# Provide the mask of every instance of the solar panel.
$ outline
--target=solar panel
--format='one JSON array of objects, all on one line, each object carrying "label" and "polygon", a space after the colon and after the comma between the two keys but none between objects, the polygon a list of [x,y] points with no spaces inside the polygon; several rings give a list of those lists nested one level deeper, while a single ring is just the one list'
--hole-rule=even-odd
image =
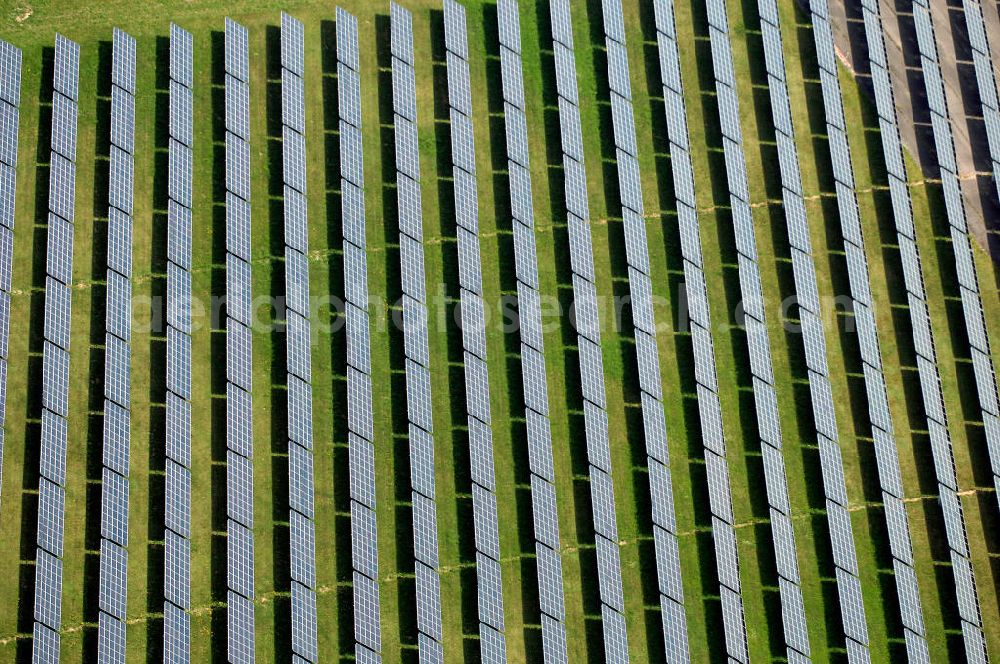
[{"label": "solar panel", "polygon": [[131,288],[129,279],[110,268],[107,274],[107,290],[106,325],[108,333],[125,341],[130,338],[131,318]]},{"label": "solar panel", "polygon": [[[52,103],[52,149],[69,160],[74,160],[76,152],[77,107],[75,102],[62,95],[54,95]],[[3,150],[2,157],[5,162],[11,164],[16,163],[16,146],[5,141],[5,145],[10,145]]]},{"label": "solar panel", "polygon": [[249,182],[250,155],[248,123],[250,98],[248,34],[246,28],[227,18],[225,24],[226,161],[227,215],[226,242],[227,247],[226,330],[227,400],[227,507],[228,525],[227,556],[228,614],[229,618],[228,647],[230,661],[253,661],[254,651],[253,505],[252,416],[250,393],[252,382],[252,335],[245,323],[249,322],[248,303],[251,297]]},{"label": "solar panel", "polygon": [[14,217],[16,174],[16,170],[11,166],[4,164],[0,164],[0,226],[9,229],[13,229],[14,225]]},{"label": "solar panel", "polygon": [[128,507],[128,482],[126,478],[105,467],[102,478],[102,503],[101,536],[121,546],[127,546],[128,538],[128,523],[127,519]]},{"label": "solar panel", "polygon": [[20,49],[5,41],[0,40],[0,98],[12,107],[19,107],[22,57]]},{"label": "solar panel", "polygon": [[[123,627],[126,613],[127,550],[105,538],[101,543],[100,550],[100,580],[99,603],[100,609],[114,619],[114,623]],[[121,650],[110,647],[104,651],[109,656],[120,658],[124,651],[124,641],[120,642]],[[99,641],[107,635],[104,628],[116,629],[116,625],[101,625],[98,634]]]},{"label": "solar panel", "polygon": [[61,625],[62,564],[61,559],[40,548],[37,552],[35,571],[35,599],[34,614],[36,629],[41,626],[58,631]]},{"label": "solar panel", "polygon": [[250,664],[254,661],[255,643],[255,635],[253,626],[254,608],[251,600],[237,593],[230,591],[227,596],[227,628],[227,644],[230,661],[236,664]]},{"label": "solar panel", "polygon": [[358,70],[358,43],[357,20],[353,15],[338,7],[336,12],[337,48],[338,64],[343,64],[356,71]]},{"label": "solar panel", "polygon": [[[732,501],[724,455],[725,450],[711,335],[707,331],[711,327],[702,263],[698,223],[694,208],[694,178],[688,146],[686,110],[680,73],[679,52],[672,0],[654,1],[661,68],[661,75],[680,231],[688,307],[694,346],[699,410],[708,475],[710,504],[713,517],[713,535],[718,553],[717,566],[720,579],[727,652],[732,659],[746,659],[746,630],[739,588],[738,557],[732,530],[727,524],[732,522]],[[724,2],[709,2],[707,8],[717,78],[731,82],[731,67],[727,36],[719,30],[727,30]],[[661,594],[661,605],[673,609],[665,610],[664,627],[665,645],[670,652],[687,647],[682,623],[675,620],[668,626],[668,617],[682,615],[672,593]],[[724,129],[732,129],[735,95],[719,94]],[[658,416],[646,421],[653,431],[659,431]],[[673,501],[664,491],[653,494],[661,502]],[[674,562],[660,566],[665,572],[678,567]],[[661,471],[655,464],[651,464],[651,476]],[[656,548],[668,552],[674,547],[665,544]],[[738,163],[736,175],[745,174]]]},{"label": "solar panel", "polygon": [[281,16],[281,61],[282,67],[299,78],[304,77],[304,30],[302,22],[283,12]]},{"label": "solar panel", "polygon": [[77,98],[79,63],[79,45],[59,34],[55,36],[55,52],[53,72],[53,90],[76,102]]},{"label": "solar panel", "polygon": [[193,87],[193,39],[189,33],[175,24],[171,23],[170,30],[170,54],[169,71],[171,79],[188,88]]},{"label": "solar panel", "polygon": [[188,656],[190,647],[190,617],[175,604],[167,602],[164,613],[164,658],[169,661],[185,660]]},{"label": "solar panel", "polygon": [[50,481],[44,477],[39,480],[38,494],[37,545],[42,549],[61,558],[63,554],[63,545],[65,494],[63,487]]}]

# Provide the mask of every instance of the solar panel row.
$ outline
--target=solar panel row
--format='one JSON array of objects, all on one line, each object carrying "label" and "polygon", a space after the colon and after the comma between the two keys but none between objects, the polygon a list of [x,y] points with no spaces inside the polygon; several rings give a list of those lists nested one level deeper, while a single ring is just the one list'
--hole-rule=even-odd
[{"label": "solar panel row", "polygon": [[299,661],[318,662],[316,595],[316,572],[312,416],[310,297],[308,258],[308,223],[305,176],[304,46],[303,23],[283,12],[281,16],[280,48],[282,101],[284,193],[296,202],[284,207],[286,323],[288,443],[289,466],[288,481],[289,503],[289,558],[291,586],[291,649]]},{"label": "solar panel row", "polygon": [[[984,411],[984,425],[997,427],[996,406],[996,381],[985,333],[985,325],[955,158],[954,140],[951,130],[929,5],[921,0],[914,0],[913,11],[925,89],[930,112],[947,216],[951,229],[952,243],[962,298],[963,309],[982,407],[994,410],[991,414]],[[987,654],[975,578],[973,573],[962,506],[957,494],[958,486],[952,446],[940,400],[933,410],[928,410],[928,424],[952,564],[967,660],[971,662],[987,662]],[[997,440],[994,430],[993,443]]]},{"label": "solar panel row", "polygon": [[791,117],[776,0],[762,0],[758,4],[772,114],[778,151],[783,200],[790,247],[799,318],[814,413],[814,421],[825,495],[831,547],[838,580],[837,587],[849,661],[861,663],[869,661],[868,634],[857,563],[857,555],[848,507],[847,491],[836,423],[835,409],[826,356],[826,341],[816,284],[816,271],[811,250],[809,226],[805,211],[798,157]]},{"label": "solar panel row", "polygon": [[[364,172],[361,124],[361,83],[358,53],[358,23],[356,17],[337,7],[337,70],[338,112],[340,116],[340,184],[343,218],[345,315],[347,334],[347,393],[348,451],[350,459],[352,558],[354,590],[354,627],[355,657],[362,662],[381,662],[382,636],[378,573],[378,545],[376,533],[375,480],[375,446],[372,421],[371,345],[368,303],[368,266],[365,250]],[[432,635],[435,640],[420,638],[421,657],[433,662],[441,662],[441,594],[431,594],[420,583],[421,575],[431,570],[417,561],[417,626],[424,635]],[[436,599],[436,632],[427,626],[432,623],[420,610],[422,598]],[[440,585],[435,571],[432,575],[435,589]],[[433,464],[431,460],[429,475],[433,481]],[[416,446],[414,435],[410,446]]]},{"label": "solar panel row", "polygon": [[[50,158],[48,236],[46,263],[45,329],[43,345],[42,426],[39,454],[39,484],[35,581],[33,661],[40,664],[59,661],[61,609],[66,457],[70,322],[74,214],[79,46],[61,35],[56,34],[53,77],[52,149]],[[59,114],[55,110],[58,104],[68,111]]]},{"label": "solar panel row", "polygon": [[193,42],[191,34],[172,23],[170,33],[168,153],[167,260],[167,346],[165,454],[164,607],[163,643],[165,661],[186,662],[190,660],[190,641],[191,541],[191,340],[190,336],[192,216],[191,212],[193,93]]},{"label": "solar panel row", "polygon": [[[971,251],[956,248],[963,305],[977,383],[977,388],[997,496],[1000,501],[1000,401],[998,397],[996,373],[991,360],[991,351],[984,320],[978,281]],[[994,183],[1000,196],[1000,104],[990,48],[980,0],[963,0],[964,14],[971,47],[993,173]]]},{"label": "solar panel row", "polygon": [[[117,28],[113,32],[111,84],[110,154],[106,311],[104,431],[101,519],[101,551],[99,566],[99,593],[98,650],[102,662],[124,663],[125,659],[129,496],[130,400],[131,265],[133,176],[134,90],[136,46],[135,39]],[[116,221],[114,228],[110,221],[113,210]]]},{"label": "solar panel row", "polygon": [[255,660],[254,615],[253,457],[251,389],[252,334],[247,319],[240,320],[238,302],[251,294],[249,251],[251,232],[249,200],[250,190],[250,152],[248,136],[249,90],[249,63],[248,32],[244,26],[225,18],[225,69],[227,228],[226,348],[228,448],[227,463],[227,514],[228,658],[235,664],[249,663]]},{"label": "solar panel row", "polygon": [[[434,456],[427,321],[418,141],[417,136],[412,18],[409,11],[392,2],[390,6],[392,86],[396,164],[396,178],[402,286],[403,328],[411,474],[416,590],[418,641],[421,662],[443,662]],[[487,661],[485,648],[482,658]]]},{"label": "solar panel row", "polygon": [[[679,49],[674,17],[673,0],[655,0],[654,7],[664,100],[685,276],[685,285],[697,383],[697,394],[706,467],[720,597],[723,610],[723,624],[727,655],[731,661],[744,663],[748,661],[747,635],[740,583],[739,563],[733,519],[732,498],[729,480],[714,351],[695,197],[694,180],[687,126],[687,114],[680,71]],[[715,12],[717,5],[708,5]]]},{"label": "solar panel row", "polygon": [[0,39],[0,479],[2,471],[6,399],[6,389],[10,304],[10,288],[13,264],[13,237],[19,116],[20,83],[22,56],[20,49]]}]

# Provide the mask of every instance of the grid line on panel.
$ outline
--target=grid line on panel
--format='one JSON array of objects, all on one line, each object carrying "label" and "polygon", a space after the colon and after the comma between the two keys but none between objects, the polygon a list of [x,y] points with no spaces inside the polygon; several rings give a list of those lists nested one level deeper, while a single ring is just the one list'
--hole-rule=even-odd
[{"label": "grid line on panel", "polygon": [[[314,503],[315,490],[313,477],[311,369],[306,361],[303,369],[294,374],[292,357],[308,357],[311,351],[309,334],[291,334],[291,325],[285,341],[288,355],[288,432],[296,437],[288,442],[290,454],[298,460],[294,466],[290,462],[288,483],[290,515],[289,565],[294,582],[291,597],[291,650],[304,661],[317,662],[318,638],[315,579],[316,575],[315,526],[311,507]],[[305,193],[306,158],[304,109],[303,24],[282,11],[281,32],[283,155],[284,191],[295,197],[295,192]],[[305,196],[301,196],[301,209],[286,205],[284,223],[285,254],[286,320],[294,315],[303,322],[307,333],[311,324],[309,316],[309,285],[308,262],[305,257],[308,251],[308,218]],[[292,313],[294,303],[298,303],[297,313]]]},{"label": "grid line on panel", "polygon": [[[109,220],[114,208],[121,229],[108,225],[108,279],[106,316],[105,420],[109,419],[112,413],[122,421],[122,426],[104,429],[115,438],[104,437],[104,449],[119,448],[119,460],[105,453],[101,507],[103,524],[127,524],[129,516],[128,481],[130,385],[131,268],[133,173],[132,139],[134,132],[135,39],[117,28],[113,32],[112,63],[112,100],[110,111],[112,163],[109,172]],[[118,536],[125,528],[102,528],[99,583],[102,614],[98,627],[98,652],[109,661],[125,661],[125,603],[128,552],[126,536]],[[113,360],[112,353],[125,353],[123,358]],[[117,250],[126,255],[112,255]]]},{"label": "grid line on panel", "polygon": [[[232,661],[252,661],[255,653],[254,622],[253,527],[252,523],[253,485],[251,380],[252,368],[252,335],[249,329],[226,310],[227,422],[227,518],[228,652]],[[250,247],[250,145],[247,137],[246,116],[250,108],[248,31],[245,27],[226,17],[225,24],[226,185],[227,193],[227,247]],[[238,300],[241,294],[252,295],[248,256],[230,253],[228,257],[226,299]]]},{"label": "grid line on panel", "polygon": [[163,643],[164,653],[173,661],[188,662],[190,657],[190,638],[191,546],[190,542],[191,498],[191,408],[190,404],[191,362],[190,317],[192,260],[191,191],[193,176],[193,40],[191,34],[171,22],[169,49],[169,170],[172,183],[168,190],[167,221],[168,230],[167,267],[167,380],[165,445],[167,476],[164,495],[166,520],[164,568],[164,606]]},{"label": "grid line on panel", "polygon": [[[67,447],[67,407],[69,388],[69,370],[70,298],[46,296],[45,301],[45,338],[43,342],[42,377],[42,435],[40,449],[39,475],[50,482],[40,480],[40,490],[35,572],[33,662],[48,662],[57,658],[60,640],[62,581],[62,554],[65,470]],[[49,185],[49,241],[47,247],[46,272],[56,280],[66,285],[72,281],[72,253],[74,222],[75,175],[79,46],[57,33],[53,69],[53,105],[62,104],[69,112],[52,114],[51,161],[53,165]]]},{"label": "grid line on panel", "polygon": [[[660,55],[664,100],[682,251],[696,374],[698,407],[703,431],[703,445],[706,463],[713,538],[717,554],[716,562],[723,607],[723,623],[727,655],[732,662],[748,662],[747,632],[740,584],[739,559],[732,533],[732,494],[729,482],[714,350],[702,258],[701,241],[694,196],[695,189],[687,126],[687,112],[680,72],[679,46],[676,34],[673,0],[654,0],[654,9]],[[708,3],[709,25],[718,24],[719,3]]]},{"label": "grid line on panel", "polygon": [[[421,212],[420,208],[419,153],[417,134],[412,16],[409,11],[394,3],[390,3],[392,68],[391,72],[394,119],[393,130],[396,147],[396,182],[399,201],[398,223],[400,232],[401,288],[407,302],[403,328],[406,358],[405,362],[407,411],[409,423],[409,456],[412,470],[434,468],[433,434],[430,410],[431,396],[426,303],[426,283]],[[421,659],[432,659],[442,652],[441,607],[436,515],[436,494],[432,474],[411,473],[415,567],[418,571],[416,590],[418,645]]]},{"label": "grid line on panel", "polygon": [[[952,562],[966,656],[969,662],[987,662],[978,593],[970,559],[964,514],[957,493],[958,486],[952,444],[944,411],[934,406],[941,403],[939,376],[922,376],[935,471],[942,507],[954,506],[944,511],[945,529]],[[913,18],[916,29],[922,76],[934,131],[934,141],[939,163],[947,217],[950,225],[956,260],[960,265],[971,250],[970,242],[954,159],[955,150],[945,98],[929,4],[924,0],[913,0]],[[845,236],[861,237],[850,157],[845,130],[835,122],[844,115],[839,81],[834,75],[823,79],[826,116],[828,132],[842,146],[840,159],[834,159],[834,174],[844,186],[838,188],[838,203],[841,207],[841,222]],[[835,56],[825,0],[811,0],[812,22],[823,26],[815,35],[817,53],[822,64]],[[874,355],[879,352],[873,317],[870,307],[866,307],[857,315],[859,335],[869,338],[868,351]],[[963,298],[963,311],[968,332],[983,328],[981,302],[976,298]],[[979,395],[996,399],[995,374],[991,391],[979,385]],[[868,276],[864,252],[860,250],[861,274]],[[932,358],[927,358],[926,364],[926,372],[937,367]],[[965,288],[979,290],[974,278],[971,283],[962,284]],[[877,402],[884,409],[884,386]],[[972,349],[974,364],[977,359],[977,349],[974,343]],[[923,324],[918,319],[913,326],[915,331]],[[871,326],[867,335],[860,325]]]},{"label": "grid line on panel", "polygon": [[784,640],[789,659],[808,660],[811,655],[798,568],[794,530],[785,526],[789,521],[789,503],[776,392],[773,385],[773,370],[763,302],[752,215],[750,207],[738,97],[732,64],[733,57],[725,0],[709,0],[710,12],[717,21],[709,31],[713,54],[713,66],[726,165],[726,172],[739,261],[739,278],[747,317],[745,331],[754,386],[754,397],[762,449],[769,462],[763,465],[771,516],[770,528],[775,552],[776,571],[782,582],[781,605]]},{"label": "grid line on panel", "polygon": [[[341,101],[338,105],[341,153],[350,156],[341,163],[341,181],[344,246],[357,248],[344,254],[345,289],[347,293],[346,334],[348,349],[348,412],[351,501],[353,587],[355,613],[354,630],[355,652],[358,659],[368,662],[381,662],[381,616],[378,567],[376,534],[375,475],[375,450],[371,423],[373,410],[370,349],[371,343],[367,291],[367,261],[364,249],[365,213],[363,193],[357,188],[363,184],[363,158],[360,105],[361,93],[358,51],[358,24],[355,17],[338,7],[336,11],[338,89]],[[436,637],[440,649],[440,631],[428,635]]]}]

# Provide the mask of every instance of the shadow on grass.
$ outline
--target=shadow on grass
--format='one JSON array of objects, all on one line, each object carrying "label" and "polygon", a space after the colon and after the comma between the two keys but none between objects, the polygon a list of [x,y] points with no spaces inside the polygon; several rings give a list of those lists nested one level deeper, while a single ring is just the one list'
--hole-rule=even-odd
[{"label": "shadow on grass", "polygon": [[[329,261],[328,288],[330,293],[344,293],[343,232],[342,201],[340,190],[340,148],[339,135],[335,133],[339,128],[336,44],[336,25],[334,21],[323,21],[321,25],[322,65],[323,124],[325,135],[323,153],[326,196],[326,241],[329,248]],[[336,482],[333,489],[335,549],[340,552],[335,559],[336,577],[338,581],[337,597],[337,637],[340,657],[354,655],[354,610],[352,576],[350,490],[345,482]],[[331,324],[330,340],[332,356],[331,394],[332,404],[332,456],[330,461],[334,477],[348,477],[350,473],[347,410],[348,406],[346,374],[347,370],[347,355],[346,336],[343,329],[344,313],[342,309],[333,309],[323,313],[330,317],[329,321],[320,319],[321,324]]]},{"label": "shadow on grass", "polygon": [[[286,316],[283,297],[273,308],[275,317],[270,327],[271,358],[270,395],[270,444],[271,480],[270,491],[273,526],[271,534],[273,579],[276,592],[273,611],[274,655],[276,662],[292,662],[292,621],[290,597],[291,577],[289,494],[288,466],[289,462],[288,419],[288,393]],[[271,257],[270,294],[287,294],[285,279],[284,210],[283,199],[276,198],[283,195],[283,161],[281,85],[281,34],[278,27],[271,25],[265,27],[265,46],[267,79],[265,96],[266,156],[268,164],[268,209],[269,243]]]},{"label": "shadow on grass", "polygon": [[[228,622],[227,545],[227,442],[228,430],[226,360],[227,353],[224,310],[212,316],[211,353],[214,360],[211,369],[212,464],[211,481],[211,553],[211,653],[212,661],[219,664],[227,661]],[[213,154],[212,218],[213,256],[211,274],[211,293],[213,298],[224,299],[226,292],[226,204],[225,181],[226,156],[225,151],[225,103],[224,72],[225,34],[220,31],[211,31],[212,90]]]},{"label": "shadow on grass", "polygon": [[[52,113],[51,104],[54,51],[53,47],[44,47],[41,52],[41,71],[38,98],[40,104],[35,171],[35,225],[32,230],[31,301],[29,322],[28,395],[26,401],[25,447],[22,469],[21,517],[19,547],[17,633],[28,634],[33,632],[38,502],[39,449],[41,437],[42,393],[42,355],[44,332],[44,311],[47,247],[48,202]],[[29,664],[32,660],[33,640],[17,639],[15,657],[18,664]]]},{"label": "shadow on grass", "polygon": [[83,649],[85,658],[97,659],[97,624],[99,616],[99,578],[101,535],[103,449],[103,426],[105,403],[105,350],[107,313],[106,308],[106,287],[108,247],[107,234],[110,134],[112,45],[110,41],[99,41],[98,48],[95,149],[93,197],[92,252],[89,278],[93,285],[90,291],[89,364],[88,391],[88,419],[86,439],[86,481],[84,534]]},{"label": "shadow on grass", "polygon": [[148,444],[149,490],[147,499],[146,590],[145,611],[152,616],[147,621],[146,662],[152,664],[163,660],[163,618],[157,615],[164,610],[164,557],[166,432],[166,342],[161,333],[165,314],[167,255],[167,193],[169,124],[169,37],[156,37],[156,86],[153,124],[154,130],[153,177],[152,181],[153,201],[150,266],[152,303],[161,303],[151,313],[153,327],[149,342],[149,433]]}]

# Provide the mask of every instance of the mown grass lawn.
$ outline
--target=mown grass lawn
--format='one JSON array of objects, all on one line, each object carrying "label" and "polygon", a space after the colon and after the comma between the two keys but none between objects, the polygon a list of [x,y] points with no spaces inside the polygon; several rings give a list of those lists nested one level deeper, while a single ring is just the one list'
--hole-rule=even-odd
[{"label": "mown grass lawn", "polygon": [[[343,286],[340,247],[332,4],[314,1],[148,2],[21,1],[0,11],[4,37],[24,50],[13,299],[0,537],[0,575],[0,660],[23,661],[30,651],[42,307],[44,278],[47,136],[42,60],[57,30],[81,44],[80,107],[63,618],[63,659],[85,662],[96,653],[97,590],[95,528],[99,528],[102,325],[93,323],[103,308],[105,210],[101,207],[106,74],[112,26],[138,38],[133,289],[138,299],[164,294],[165,51],[170,19],[195,34],[195,178],[193,295],[204,302],[224,292],[224,219],[215,182],[222,162],[218,40],[226,14],[249,27],[251,52],[254,293],[268,295],[281,280],[280,139],[274,135],[275,42],[282,9],[305,23],[312,295],[337,295]],[[776,582],[744,343],[733,314],[739,293],[703,4],[698,0],[676,0],[676,15],[716,349],[738,532],[751,657],[761,662],[783,656]],[[721,625],[690,345],[680,318],[683,279],[650,2],[625,1],[625,18],[657,317],[666,326],[658,337],[693,660],[719,657]],[[400,279],[392,173],[390,81],[387,68],[388,4],[348,0],[341,4],[360,18],[370,291],[373,365],[383,644],[386,661],[416,661],[408,488],[401,336],[388,332]],[[843,646],[800,343],[783,329],[781,300],[792,293],[780,197],[773,191],[773,146],[755,5],[729,2],[747,160],[810,637],[816,662],[841,661]],[[899,295],[894,232],[884,217],[880,148],[870,103],[844,71],[842,81],[891,409],[894,416],[930,646],[936,659],[948,659],[959,638],[928,446],[914,392],[909,323]],[[970,390],[971,380],[939,188],[908,161],[915,216],[990,652],[1000,653],[996,495],[977,469],[984,457]],[[343,334],[336,313],[323,309],[315,319],[313,370],[320,649],[323,661],[353,659]],[[601,310],[608,415],[632,661],[660,661],[662,649],[631,331],[614,325],[614,307]],[[571,661],[599,661],[603,652],[574,332],[565,310],[545,335]],[[155,661],[161,638],[163,335],[149,332],[139,306],[133,348],[128,661]],[[445,643],[450,662],[476,653],[475,576],[457,329],[451,317],[430,316]],[[217,366],[222,332],[205,321],[193,335],[193,661],[224,659],[225,420]],[[516,338],[491,325],[488,344],[509,660],[536,661],[541,653]],[[895,601],[854,336],[831,308],[825,329],[874,661],[892,662],[902,653]],[[287,661],[287,501],[283,495],[283,343],[280,333],[260,332],[254,338],[257,654],[260,662]],[[600,1],[572,2],[578,76],[582,109],[598,295],[603,304],[628,292],[607,83]],[[521,2],[522,36],[541,291],[567,304],[571,291],[547,2]],[[495,5],[475,0],[468,7],[484,286],[488,308],[514,293]],[[780,0],[785,60],[820,290],[827,302],[848,292],[823,126],[811,26],[795,0]],[[447,196],[450,189],[439,4],[431,0],[412,0],[415,43],[428,293],[450,297],[457,289],[454,229]],[[1000,343],[997,268],[977,245],[986,319],[994,344]]]}]

